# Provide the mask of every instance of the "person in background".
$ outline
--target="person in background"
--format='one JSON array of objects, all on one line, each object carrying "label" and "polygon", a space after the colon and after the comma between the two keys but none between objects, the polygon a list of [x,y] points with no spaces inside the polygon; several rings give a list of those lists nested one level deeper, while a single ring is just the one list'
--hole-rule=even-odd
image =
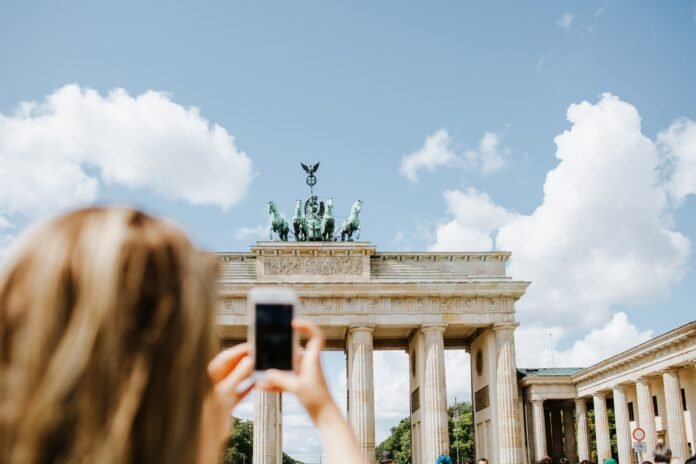
[{"label": "person in background", "polygon": [[655,447],[653,455],[654,455],[654,463],[671,463],[672,454],[671,450],[663,444],[660,443]]},{"label": "person in background", "polygon": [[605,458],[605,461],[604,459],[603,464],[617,464],[617,461],[614,459],[610,457],[611,458]]},{"label": "person in background", "polygon": [[[223,442],[228,438],[232,411],[254,386],[248,381],[253,369],[246,343],[220,353],[214,326],[218,259],[195,249],[180,228],[130,208],[86,208],[59,217],[25,232],[5,257],[0,275],[0,464],[54,464],[71,462],[117,464],[136,463],[201,464],[218,462]],[[365,463],[354,437],[327,390],[318,356],[324,339],[314,325],[296,320],[295,328],[309,337],[308,350],[297,372],[284,377],[283,388],[296,394],[319,428],[330,463]]]},{"label": "person in background", "polygon": [[593,464],[588,460],[583,460],[578,464]]},{"label": "person in background", "polygon": [[488,460],[485,458],[479,458],[479,461],[478,459],[477,464],[488,464]]}]

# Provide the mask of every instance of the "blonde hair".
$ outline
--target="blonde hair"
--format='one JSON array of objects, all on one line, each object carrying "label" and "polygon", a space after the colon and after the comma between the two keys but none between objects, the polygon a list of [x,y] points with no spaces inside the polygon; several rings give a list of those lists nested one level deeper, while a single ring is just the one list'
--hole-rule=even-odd
[{"label": "blonde hair", "polygon": [[0,463],[38,463],[91,462],[110,463],[143,462],[190,463],[196,461],[202,405],[212,386],[205,368],[217,349],[214,326],[216,267],[214,258],[195,250],[183,232],[171,224],[129,208],[92,208],[79,210],[57,218],[33,230],[8,259],[5,272],[0,277]]}]

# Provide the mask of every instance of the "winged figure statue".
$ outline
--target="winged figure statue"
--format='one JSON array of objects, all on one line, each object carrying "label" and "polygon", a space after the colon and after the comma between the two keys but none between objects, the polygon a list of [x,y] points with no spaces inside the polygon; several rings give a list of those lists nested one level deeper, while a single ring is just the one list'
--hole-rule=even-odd
[{"label": "winged figure statue", "polygon": [[301,163],[302,168],[306,171],[309,176],[314,176],[318,169],[320,164],[318,161],[317,163],[313,165],[311,164],[307,165],[303,163]]}]

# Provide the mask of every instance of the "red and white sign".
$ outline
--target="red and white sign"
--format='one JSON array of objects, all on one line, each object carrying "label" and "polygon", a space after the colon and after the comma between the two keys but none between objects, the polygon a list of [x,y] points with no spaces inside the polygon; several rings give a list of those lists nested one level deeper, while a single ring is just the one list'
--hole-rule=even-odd
[{"label": "red and white sign", "polygon": [[633,430],[632,435],[633,439],[637,442],[641,442],[645,439],[646,435],[645,431],[642,428],[638,427]]}]

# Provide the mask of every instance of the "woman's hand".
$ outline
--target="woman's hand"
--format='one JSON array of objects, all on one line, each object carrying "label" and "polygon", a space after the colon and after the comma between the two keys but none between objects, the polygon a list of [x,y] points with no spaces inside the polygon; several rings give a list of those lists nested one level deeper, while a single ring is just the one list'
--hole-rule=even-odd
[{"label": "woman's hand", "polygon": [[300,402],[306,409],[312,420],[319,430],[327,462],[334,463],[367,464],[373,460],[373,455],[366,460],[347,422],[332,399],[321,367],[320,358],[321,351],[324,346],[324,338],[319,329],[312,323],[305,321],[293,320],[293,328],[308,337],[307,348],[297,365],[296,372],[292,372],[276,370],[267,370],[265,382],[259,386],[267,390],[276,391],[285,391],[295,394]]},{"label": "woman's hand", "polygon": [[203,405],[200,441],[199,463],[217,462],[221,444],[228,438],[231,426],[233,409],[241,402],[255,385],[250,381],[247,386],[241,384],[251,376],[253,364],[248,355],[249,349],[248,344],[243,343],[221,352],[208,364],[208,373],[213,385],[211,392]]},{"label": "woman's hand", "polygon": [[306,349],[297,363],[295,372],[282,371],[273,369],[267,371],[265,380],[258,386],[271,391],[286,391],[294,394],[307,411],[311,418],[316,424],[320,415],[325,408],[334,404],[321,368],[320,357],[321,351],[324,347],[324,338],[319,329],[313,324],[307,321],[293,320],[292,325],[294,329],[308,337]]}]

